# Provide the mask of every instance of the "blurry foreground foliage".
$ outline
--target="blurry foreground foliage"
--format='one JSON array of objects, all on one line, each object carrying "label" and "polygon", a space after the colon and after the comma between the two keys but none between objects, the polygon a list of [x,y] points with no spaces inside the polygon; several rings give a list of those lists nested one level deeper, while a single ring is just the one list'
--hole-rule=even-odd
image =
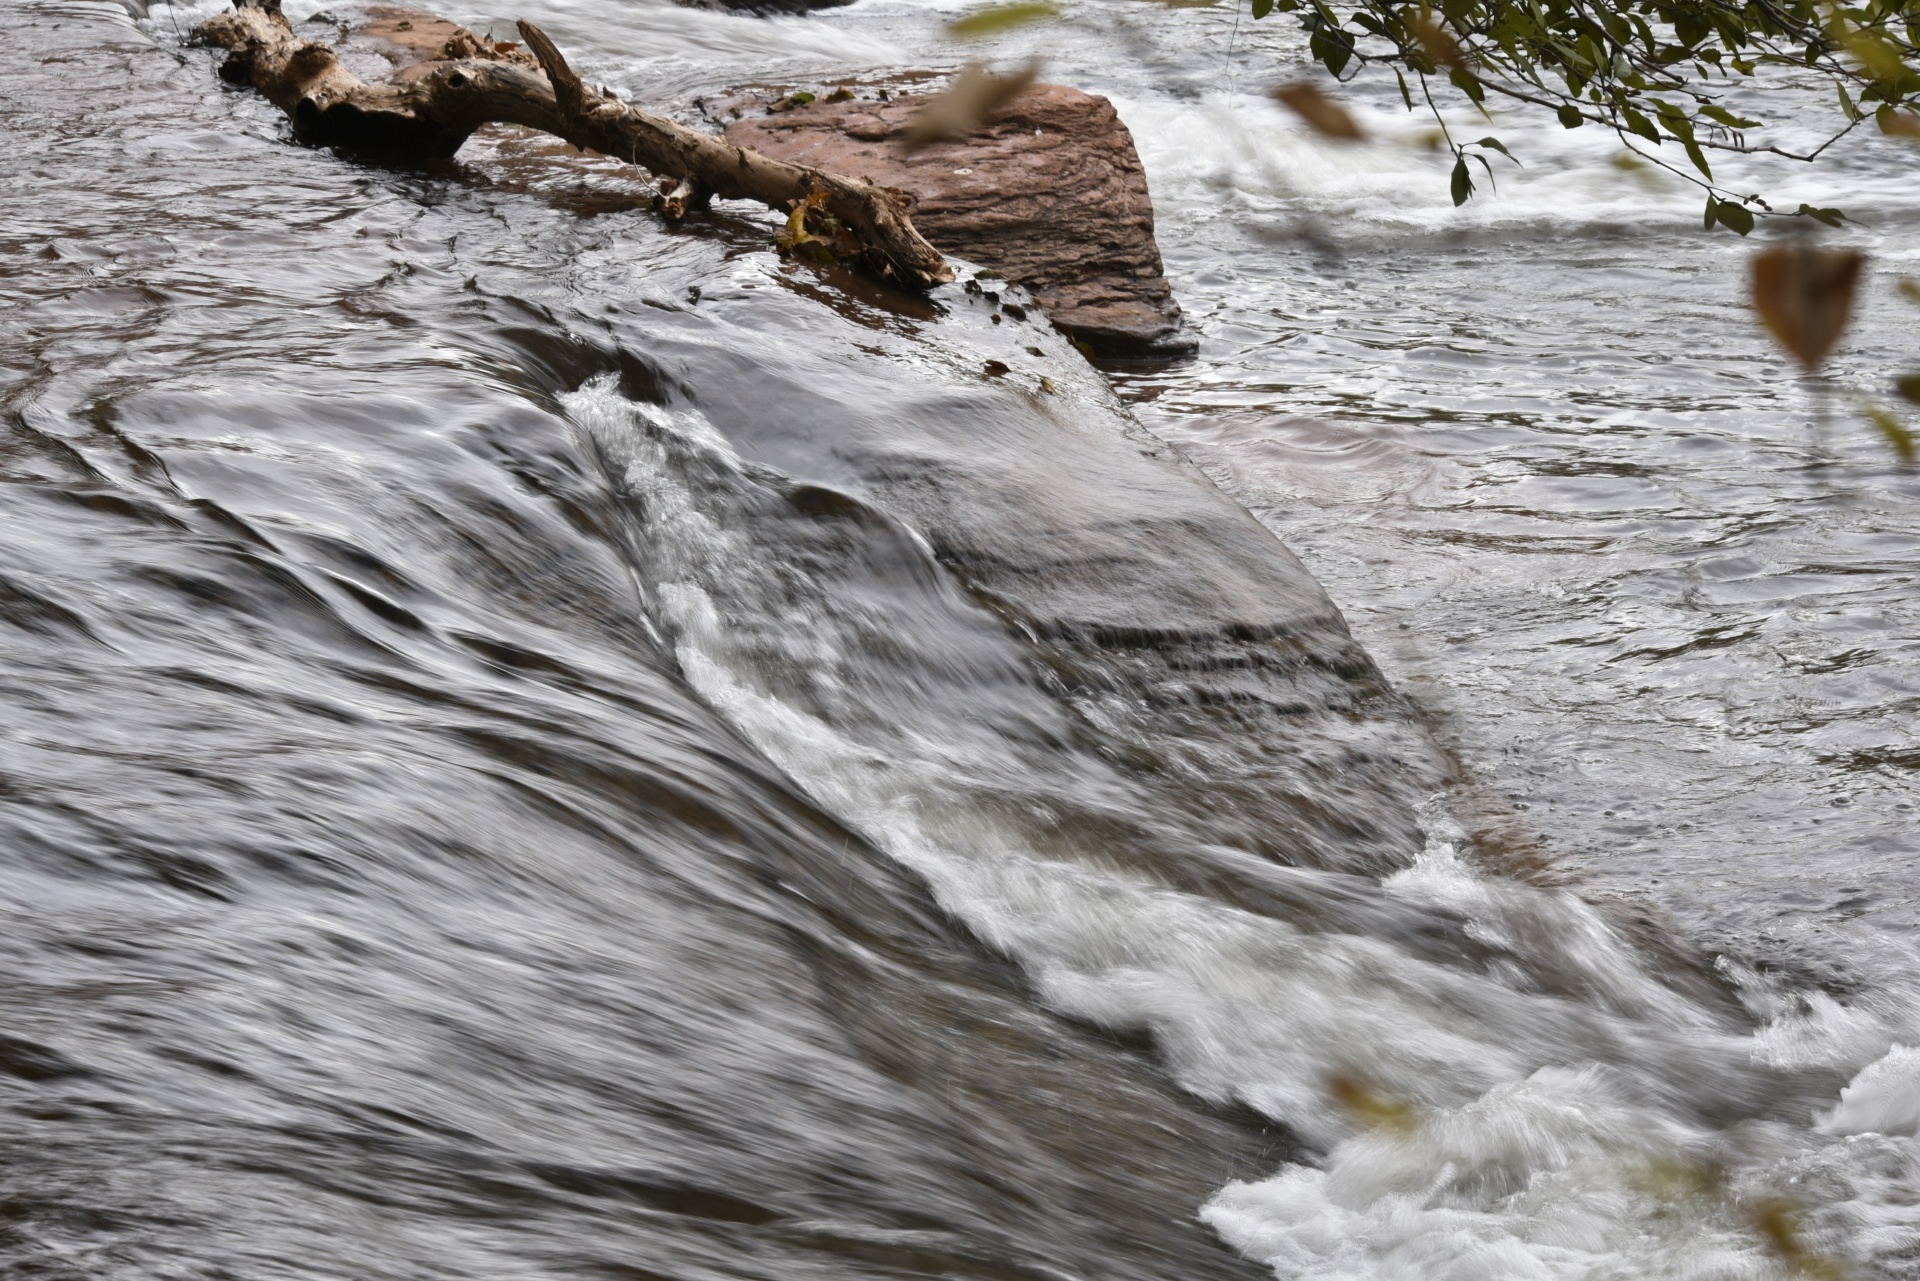
[{"label": "blurry foreground foliage", "polygon": [[[1864,124],[1903,138],[1920,140],[1920,0],[1875,0],[1853,7],[1831,0],[1431,0],[1250,0],[1253,17],[1293,13],[1309,34],[1310,55],[1337,79],[1350,79],[1372,64],[1392,70],[1409,111],[1423,105],[1446,130],[1435,93],[1461,95],[1476,109],[1499,99],[1552,112],[1569,129],[1593,125],[1610,130],[1642,158],[1693,181],[1706,191],[1704,222],[1746,235],[1757,214],[1788,213],[1838,226],[1843,212],[1805,205],[1778,212],[1758,194],[1729,190],[1714,179],[1711,152],[1768,153],[1808,162]],[[1738,112],[1727,105],[1739,88],[1770,71],[1826,81],[1833,90],[1834,114],[1825,135],[1800,148],[1770,141],[1746,94]],[[1458,142],[1446,133],[1455,158],[1452,180],[1454,203],[1464,203],[1475,190],[1470,159],[1485,165],[1488,150],[1506,151],[1495,139]]]},{"label": "blurry foreground foliage", "polygon": [[[1490,98],[1550,110],[1568,130],[1593,124],[1612,131],[1634,155],[1684,177],[1706,191],[1704,224],[1748,235],[1759,216],[1785,215],[1837,226],[1848,220],[1841,210],[1801,204],[1792,211],[1775,210],[1760,194],[1729,191],[1714,178],[1709,152],[1768,153],[1810,162],[1867,121],[1887,135],[1920,142],[1920,0],[1872,0],[1854,7],[1835,0],[1435,0],[1248,0],[1254,19],[1293,13],[1309,35],[1309,53],[1335,80],[1349,80],[1372,64],[1392,70],[1408,110],[1424,105],[1454,158],[1449,184],[1456,207],[1470,199],[1476,189],[1470,159],[1492,172],[1489,153],[1512,157],[1498,137],[1456,140],[1434,95],[1453,91],[1487,119]],[[1762,250],[1753,262],[1752,303],[1761,323],[1810,377],[1818,373],[1851,319],[1865,257],[1857,251],[1794,243]],[[1735,90],[1769,70],[1832,86],[1836,111],[1830,132],[1799,150],[1765,141],[1766,121],[1737,113],[1726,104]],[[1035,78],[1039,63],[1014,76],[995,78],[975,63],[918,115],[912,144],[962,135]],[[1348,112],[1311,82],[1295,80],[1271,92],[1317,134],[1357,142],[1367,135]],[[954,37],[976,38],[1061,16],[1056,0],[1013,0],[973,10],[948,26]],[[1848,393],[1901,461],[1916,462],[1916,436],[1893,412],[1867,395]],[[1920,406],[1920,371],[1895,377],[1892,391],[1907,403]],[[1920,283],[1904,280],[1900,292],[1920,304]],[[1214,0],[1161,0],[1180,7]],[[1687,164],[1668,159],[1669,143]]]},{"label": "blurry foreground foliage", "polygon": [[[1449,94],[1484,114],[1498,100],[1551,112],[1568,130],[1593,125],[1609,130],[1633,153],[1698,185],[1705,193],[1704,224],[1747,235],[1758,216],[1787,215],[1841,225],[1842,210],[1802,205],[1777,211],[1759,194],[1728,189],[1713,174],[1711,153],[1767,153],[1810,162],[1857,128],[1870,127],[1896,137],[1920,141],[1920,0],[1870,0],[1860,5],[1818,0],[1248,0],[1253,19],[1291,14],[1308,33],[1310,56],[1341,83],[1376,65],[1392,71],[1408,110],[1429,110],[1455,160],[1450,181],[1455,204],[1465,203],[1477,190],[1471,160],[1492,172],[1489,154],[1508,150],[1496,137],[1456,140],[1439,106]],[[1802,146],[1774,142],[1744,86],[1781,73],[1832,87],[1830,128]],[[980,37],[1061,14],[1054,0],[1018,0],[978,8],[950,25],[955,36]],[[1274,93],[1315,129],[1334,137],[1359,137],[1349,117],[1312,85],[1298,82]]]},{"label": "blurry foreground foliage", "polygon": [[[1751,300],[1759,321],[1810,377],[1819,372],[1851,320],[1866,256],[1851,248],[1821,248],[1803,243],[1783,243],[1761,250],[1752,261]],[[1904,463],[1916,461],[1916,441],[1913,432],[1891,411],[1868,395],[1849,393],[1860,412]],[[1898,376],[1893,383],[1896,394],[1910,403],[1920,404],[1920,373]],[[1899,289],[1911,301],[1920,302],[1920,284],[1903,279]]]}]

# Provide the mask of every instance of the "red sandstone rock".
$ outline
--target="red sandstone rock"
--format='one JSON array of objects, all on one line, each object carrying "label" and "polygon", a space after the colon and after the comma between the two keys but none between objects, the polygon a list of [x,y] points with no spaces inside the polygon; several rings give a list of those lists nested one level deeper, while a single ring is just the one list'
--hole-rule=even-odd
[{"label": "red sandstone rock", "polygon": [[378,5],[366,10],[367,17],[339,47],[344,50],[374,53],[394,66],[393,82],[403,83],[423,75],[438,61],[479,56],[537,66],[537,61],[514,42],[495,42],[436,14],[404,6]]},{"label": "red sandstone rock", "polygon": [[905,155],[899,141],[924,96],[822,100],[736,121],[726,129],[727,140],[777,158],[873,180],[912,193],[914,225],[934,246],[995,270],[1030,290],[1053,323],[1103,356],[1182,355],[1198,345],[1181,327],[1181,311],[1163,274],[1145,175],[1129,132],[1107,99],[1057,85],[1034,85],[966,139]]}]

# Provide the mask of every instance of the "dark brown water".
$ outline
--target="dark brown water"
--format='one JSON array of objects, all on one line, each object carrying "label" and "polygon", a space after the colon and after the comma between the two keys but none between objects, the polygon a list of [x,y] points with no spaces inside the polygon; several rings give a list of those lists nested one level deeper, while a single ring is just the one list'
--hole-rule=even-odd
[{"label": "dark brown water", "polygon": [[[765,217],[738,209],[674,232],[629,209],[621,175],[563,170],[496,139],[440,169],[393,171],[291,146],[270,106],[224,88],[163,7],[146,24],[78,0],[8,9],[0,372],[0,948],[0,1267],[22,1277],[1239,1277],[1777,1276],[1753,1207],[1790,1198],[1818,1250],[1868,1274],[1907,1275],[1916,1251],[1909,1046],[1919,1038],[1910,917],[1913,481],[1876,463],[1813,472],[1787,385],[1754,378],[1757,344],[1646,373],[1590,334],[1551,283],[1570,261],[1632,277],[1632,252],[1517,233],[1509,291],[1395,305],[1381,264],[1313,278],[1314,250],[1281,246],[1259,263],[1208,233],[1152,113],[1188,110],[1205,43],[1133,64],[1175,272],[1209,342],[1200,364],[1121,380],[1138,418],[1056,336],[995,325],[957,289],[917,303],[771,256]],[[616,71],[653,20],[685,37],[662,93],[775,55],[879,60],[916,18],[859,6],[823,28],[646,9],[544,14]],[[1523,863],[1589,870],[1585,896],[1506,880],[1466,855],[1498,825]],[[1429,366],[1514,371],[1515,404],[1431,405]],[[1406,1131],[1337,1102],[1348,1077],[1423,1118]],[[1367,643],[1359,647],[1314,579],[1234,499],[1301,547]],[[1591,423],[1563,406],[1607,399],[1632,421]],[[1671,1171],[1723,1170],[1706,1193],[1675,1192]],[[1511,325],[1515,287],[1541,319]]]}]

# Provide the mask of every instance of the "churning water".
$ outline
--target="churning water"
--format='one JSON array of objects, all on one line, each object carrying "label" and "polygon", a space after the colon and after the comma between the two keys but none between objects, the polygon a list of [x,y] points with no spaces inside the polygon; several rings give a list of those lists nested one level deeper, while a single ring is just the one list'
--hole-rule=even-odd
[{"label": "churning water", "polygon": [[[1920,318],[1891,288],[1914,255],[1909,153],[1869,140],[1815,171],[1756,164],[1739,180],[1854,213],[1875,274],[1831,386],[1792,378],[1742,309],[1744,244],[1700,233],[1689,192],[1615,165],[1593,132],[1484,121],[1523,161],[1462,212],[1390,83],[1351,91],[1378,140],[1341,150],[1305,138],[1261,93],[1303,54],[1277,19],[1101,0],[985,51],[1048,53],[1054,77],[1114,96],[1146,159],[1172,279],[1205,344],[1192,364],[1102,376],[1037,327],[995,325],[957,288],[920,303],[771,255],[768,215],[737,207],[667,230],[612,167],[558,167],[509,137],[478,138],[454,165],[394,172],[291,146],[278,115],[177,38],[207,10],[66,1],[9,7],[0,369],[0,907],[0,1268],[33,1277],[1181,1278],[1742,1278],[1920,1276],[1920,966],[1916,957],[1920,480],[1885,458],[1844,398],[1912,359]],[[742,80],[810,87],[855,73],[960,62],[938,6],[871,0],[809,19],[756,19],[616,0],[557,0],[522,10],[453,6],[472,25],[538,19],[589,74],[667,109]],[[1800,128],[1827,108],[1782,89]]]}]

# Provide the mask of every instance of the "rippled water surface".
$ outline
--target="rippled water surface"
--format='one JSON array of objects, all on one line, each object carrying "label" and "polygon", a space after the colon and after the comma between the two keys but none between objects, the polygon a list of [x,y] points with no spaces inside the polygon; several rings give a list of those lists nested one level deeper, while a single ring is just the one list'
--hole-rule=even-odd
[{"label": "rippled water surface", "polygon": [[[768,214],[738,206],[669,230],[635,207],[632,176],[486,135],[445,166],[391,170],[293,146],[272,107],[226,87],[181,34],[212,9],[68,2],[8,6],[0,231],[0,950],[0,1270],[25,1277],[555,1277],[1410,1278],[1915,1276],[1920,1263],[1920,971],[1917,954],[1920,477],[1893,464],[1844,399],[1912,360],[1920,313],[1894,295],[1915,254],[1910,155],[1869,140],[1819,170],[1753,167],[1770,193],[1847,207],[1875,266],[1832,385],[1795,379],[1744,310],[1745,243],[1700,233],[1691,193],[1613,165],[1597,137],[1495,121],[1523,163],[1462,212],[1390,86],[1351,91],[1380,140],[1343,152],[1308,140],[1260,94],[1301,52],[1275,19],[1102,0],[987,52],[1046,51],[1054,77],[1114,96],[1146,159],[1171,278],[1204,344],[1191,364],[1097,374],[1055,335],[995,325],[957,287],[917,301],[771,255]],[[526,9],[452,8],[478,27],[536,17],[590,74],[668,110],[742,80],[796,84],[963,60],[938,6],[871,0],[809,19],[760,19],[613,0],[555,0]],[[1822,109],[1782,89],[1795,130]]]}]

